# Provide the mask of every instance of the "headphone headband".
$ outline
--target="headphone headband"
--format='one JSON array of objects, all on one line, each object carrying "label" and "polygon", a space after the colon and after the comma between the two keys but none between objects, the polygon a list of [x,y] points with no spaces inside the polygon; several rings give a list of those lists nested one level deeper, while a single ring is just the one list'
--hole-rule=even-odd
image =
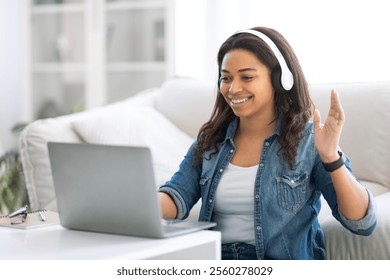
[{"label": "headphone headband", "polygon": [[269,37],[262,33],[258,31],[249,29],[250,30],[244,30],[236,32],[235,34],[244,33],[248,33],[253,35],[259,38],[265,42],[270,48],[274,54],[278,61],[281,68],[281,83],[283,88],[287,91],[291,89],[293,87],[294,83],[294,79],[292,73],[288,67],[286,62],[282,54],[276,45]]}]

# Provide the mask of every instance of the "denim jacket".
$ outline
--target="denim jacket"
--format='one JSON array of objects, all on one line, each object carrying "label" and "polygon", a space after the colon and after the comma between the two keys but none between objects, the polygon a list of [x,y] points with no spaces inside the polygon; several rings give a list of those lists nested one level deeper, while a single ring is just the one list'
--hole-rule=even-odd
[{"label": "denim jacket", "polygon": [[[372,233],[376,225],[376,219],[372,195],[368,192],[370,200],[368,210],[365,217],[357,221],[348,220],[338,209],[336,193],[330,175],[324,168],[318,153],[314,145],[313,123],[308,123],[303,137],[298,148],[296,159],[297,166],[295,170],[290,169],[287,162],[277,155],[278,148],[279,126],[277,126],[273,134],[264,141],[254,187],[254,226],[257,259],[326,259],[324,235],[318,220],[318,216],[321,206],[320,196],[323,195],[332,210],[333,216],[346,228],[355,234],[368,235]],[[236,150],[233,139],[238,123],[237,119],[229,125],[224,141],[219,146],[219,151],[210,157],[211,151],[207,152],[203,157],[202,163],[195,166],[193,150],[196,146],[196,142],[191,146],[178,170],[168,182],[160,187],[160,191],[168,193],[172,197],[176,204],[178,212],[177,219],[185,219],[194,205],[201,198],[202,204],[199,216],[199,221],[212,221],[216,191],[222,175],[226,167],[231,160]],[[345,156],[346,166],[351,173],[350,161]]]}]

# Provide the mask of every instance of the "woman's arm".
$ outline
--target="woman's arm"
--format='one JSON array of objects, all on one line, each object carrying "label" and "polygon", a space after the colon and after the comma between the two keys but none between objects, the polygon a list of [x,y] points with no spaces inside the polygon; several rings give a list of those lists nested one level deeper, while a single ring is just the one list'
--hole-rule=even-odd
[{"label": "woman's arm", "polygon": [[177,209],[176,205],[171,197],[171,196],[166,193],[162,192],[159,192],[160,208],[161,206],[162,218],[165,219],[175,219],[177,216]]},{"label": "woman's arm", "polygon": [[187,152],[179,166],[179,168],[167,182],[159,188],[159,199],[160,201],[162,214],[164,219],[183,219],[187,218],[193,205],[195,205],[201,196],[201,189],[199,183],[202,169],[201,164],[194,165],[194,150],[196,147],[196,142],[194,142]]},{"label": "woman's arm", "polygon": [[[345,116],[338,95],[335,91],[332,91],[331,96],[331,103],[328,115],[324,125],[321,125],[321,118],[318,110],[315,111],[314,116],[315,140],[315,145],[323,163],[330,163],[338,160],[340,156],[337,151],[339,146],[339,142],[343,125],[345,120]],[[337,200],[339,209],[346,218],[350,220],[360,220],[366,215],[369,204],[369,198],[367,192],[363,186],[358,182],[344,165],[330,173],[335,190],[337,194]]]},{"label": "woman's arm", "polygon": [[369,199],[368,194],[365,188],[356,180],[345,166],[343,166],[338,169],[330,173],[335,190],[337,194],[337,200],[338,206],[340,210],[345,217],[350,220],[359,220],[365,217],[368,207],[369,203]]}]

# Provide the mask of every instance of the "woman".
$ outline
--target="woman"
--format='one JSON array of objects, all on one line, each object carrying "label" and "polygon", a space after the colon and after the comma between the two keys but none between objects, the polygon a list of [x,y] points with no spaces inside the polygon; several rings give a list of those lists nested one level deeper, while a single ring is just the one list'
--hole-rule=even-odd
[{"label": "woman", "polygon": [[185,219],[194,205],[201,197],[202,201],[199,221],[215,221],[222,234],[222,259],[322,259],[326,257],[324,237],[317,217],[321,207],[320,197],[321,193],[330,206],[334,217],[346,228],[355,234],[368,235],[372,233],[376,225],[372,196],[353,176],[348,158],[339,149],[339,141],[345,118],[337,93],[332,90],[330,108],[325,124],[321,124],[320,113],[314,108],[303,72],[293,50],[283,36],[273,29],[259,27],[238,32],[226,40],[220,48],[218,55],[219,78],[218,83],[219,92],[211,118],[201,128],[196,141],[190,148],[179,168],[170,181],[160,188],[160,198],[163,215],[166,219]]}]

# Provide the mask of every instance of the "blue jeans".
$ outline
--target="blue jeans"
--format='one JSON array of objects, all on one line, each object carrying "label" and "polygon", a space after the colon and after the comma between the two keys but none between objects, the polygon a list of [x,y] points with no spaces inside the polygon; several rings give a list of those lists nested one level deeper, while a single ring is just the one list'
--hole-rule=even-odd
[{"label": "blue jeans", "polygon": [[236,242],[234,243],[230,243],[222,244],[222,251],[221,256],[222,254],[222,260],[256,260],[257,258],[255,246],[253,245],[248,244],[240,242]]}]

